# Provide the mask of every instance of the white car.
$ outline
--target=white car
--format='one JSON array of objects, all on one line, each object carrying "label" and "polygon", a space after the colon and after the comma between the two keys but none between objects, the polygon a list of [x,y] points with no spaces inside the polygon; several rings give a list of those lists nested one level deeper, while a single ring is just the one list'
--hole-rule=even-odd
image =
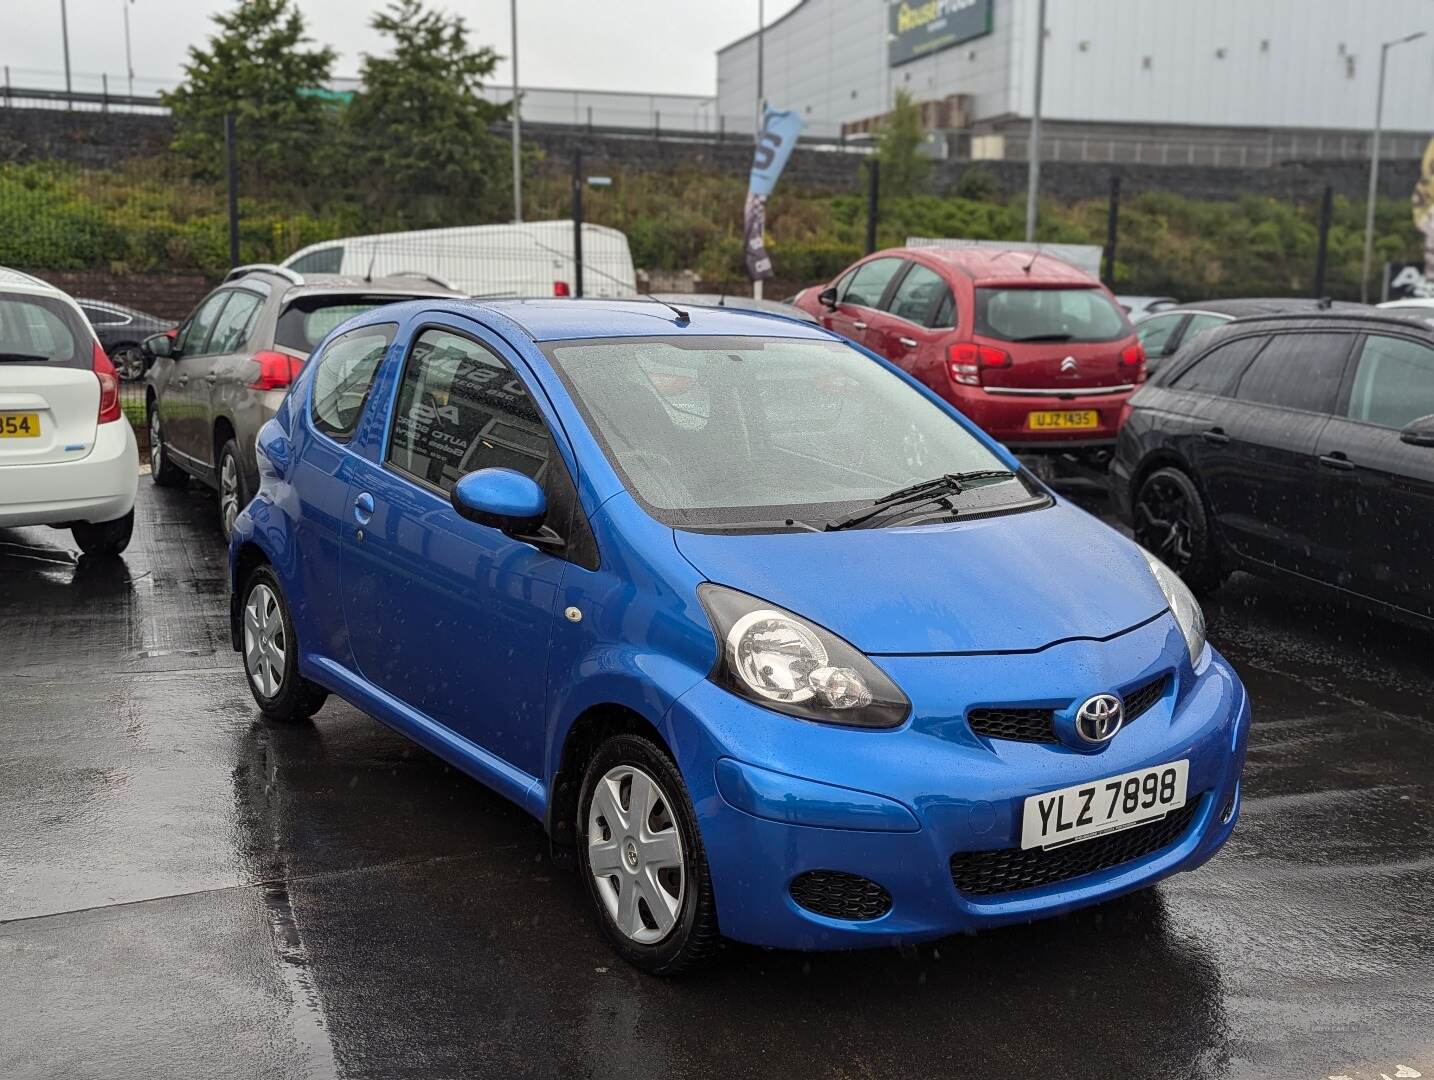
[{"label": "white car", "polygon": [[124,550],[131,537],[138,476],[138,455],[134,433],[120,406],[118,376],[75,300],[48,283],[0,266],[0,527],[43,525],[70,530],[82,553],[97,557],[116,556]]}]

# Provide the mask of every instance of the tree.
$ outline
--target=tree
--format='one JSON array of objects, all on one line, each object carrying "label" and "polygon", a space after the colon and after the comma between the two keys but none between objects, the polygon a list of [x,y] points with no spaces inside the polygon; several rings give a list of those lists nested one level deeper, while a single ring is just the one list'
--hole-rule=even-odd
[{"label": "tree", "polygon": [[470,48],[464,19],[425,9],[422,0],[393,0],[370,21],[374,28],[392,39],[391,56],[364,55],[361,67],[361,87],[347,110],[346,125],[354,156],[362,171],[364,199],[391,224],[424,227],[501,216],[511,189],[505,144],[490,131],[491,126],[508,115],[508,105],[496,105],[480,96],[484,80],[492,75],[499,57],[490,47]]},{"label": "tree", "polygon": [[907,89],[897,89],[892,109],[883,121],[878,134],[877,155],[880,165],[881,196],[906,196],[921,193],[930,168],[930,160],[919,152],[925,138],[920,110]]},{"label": "tree", "polygon": [[176,132],[172,145],[198,175],[217,176],[223,171],[224,115],[235,116],[238,161],[248,176],[301,177],[317,140],[321,141],[331,115],[331,108],[317,93],[329,79],[336,53],[328,47],[309,48],[303,17],[291,0],[240,0],[233,9],[212,16],[219,30],[209,38],[208,47],[191,46],[182,84],[162,96],[174,116]]}]

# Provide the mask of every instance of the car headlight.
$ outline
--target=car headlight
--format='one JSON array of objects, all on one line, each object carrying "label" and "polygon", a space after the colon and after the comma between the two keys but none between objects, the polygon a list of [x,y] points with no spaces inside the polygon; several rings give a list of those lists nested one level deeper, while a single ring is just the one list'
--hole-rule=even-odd
[{"label": "car headlight", "polygon": [[1149,565],[1153,575],[1163,591],[1172,612],[1185,638],[1192,664],[1197,662],[1206,645],[1206,625],[1201,607],[1188,587],[1177,574],[1157,558],[1142,548],[1141,552]]},{"label": "car headlight", "polygon": [[909,713],[910,703],[895,685],[868,657],[839,637],[783,609],[736,590],[706,582],[697,589],[722,649],[711,676],[719,685],[764,707],[803,719],[868,728],[888,728],[900,725]]}]

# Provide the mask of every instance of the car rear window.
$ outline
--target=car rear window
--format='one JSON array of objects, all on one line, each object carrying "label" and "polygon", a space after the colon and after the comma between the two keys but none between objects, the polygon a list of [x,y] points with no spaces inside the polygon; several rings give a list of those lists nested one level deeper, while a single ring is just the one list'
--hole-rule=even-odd
[{"label": "car rear window", "polygon": [[1118,340],[1134,332],[1127,317],[1102,289],[1090,288],[976,288],[976,334],[1011,342],[1093,342]]},{"label": "car rear window", "polygon": [[45,363],[63,366],[90,368],[94,360],[92,331],[69,305],[52,297],[0,291],[0,363]]},{"label": "car rear window", "polygon": [[324,294],[297,297],[283,309],[277,321],[275,340],[278,345],[304,353],[309,353],[331,332],[348,319],[388,304],[419,298],[407,295]]}]

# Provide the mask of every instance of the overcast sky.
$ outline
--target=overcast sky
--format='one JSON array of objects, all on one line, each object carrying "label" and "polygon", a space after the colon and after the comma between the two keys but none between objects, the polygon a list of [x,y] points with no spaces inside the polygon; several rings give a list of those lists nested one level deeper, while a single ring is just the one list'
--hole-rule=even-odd
[{"label": "overcast sky", "polygon": [[[757,28],[758,0],[519,0],[520,77],[523,85],[706,94],[715,93],[715,49]],[[205,39],[211,28],[209,15],[232,5],[211,0],[131,0],[129,9],[137,93],[153,92],[146,78],[175,81],[189,44]],[[60,0],[0,0],[0,64],[9,65],[14,85],[64,86]],[[112,91],[125,74],[123,0],[67,0],[72,68],[77,88],[98,88],[99,73],[108,72]],[[312,37],[337,49],[336,75],[356,75],[360,53],[381,47],[366,23],[381,0],[298,0]],[[437,6],[465,16],[473,42],[491,45],[506,57],[510,43],[509,0],[442,0]],[[796,0],[766,0],[766,16],[769,22],[795,6]],[[506,61],[498,70],[498,82],[510,80]]]}]

